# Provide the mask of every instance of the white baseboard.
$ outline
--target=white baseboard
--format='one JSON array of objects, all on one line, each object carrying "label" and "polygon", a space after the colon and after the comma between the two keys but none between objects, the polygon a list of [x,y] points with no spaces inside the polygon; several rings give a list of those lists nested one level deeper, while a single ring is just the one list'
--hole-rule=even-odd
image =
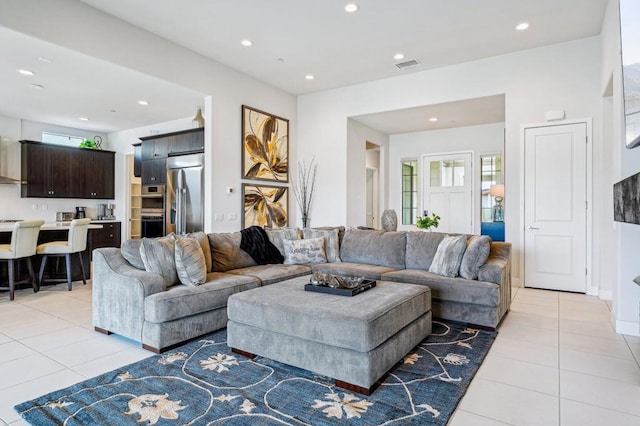
[{"label": "white baseboard", "polygon": [[606,300],[611,301],[613,298],[613,294],[611,290],[605,290],[607,291],[600,290],[599,293],[599,298],[602,300]]},{"label": "white baseboard", "polygon": [[616,321],[615,323],[616,333],[634,336],[640,336],[640,323],[636,322],[622,321]]}]

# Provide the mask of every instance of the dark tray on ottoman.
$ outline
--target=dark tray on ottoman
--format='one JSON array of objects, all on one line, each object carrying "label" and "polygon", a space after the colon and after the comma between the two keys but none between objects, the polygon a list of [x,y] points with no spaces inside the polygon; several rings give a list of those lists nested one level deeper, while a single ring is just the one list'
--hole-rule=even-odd
[{"label": "dark tray on ottoman", "polygon": [[330,287],[327,285],[322,285],[306,284],[304,287],[305,291],[309,291],[323,293],[332,294],[351,297],[361,293],[370,289],[376,286],[376,281],[372,280],[363,280],[357,287],[351,288],[342,288]]}]

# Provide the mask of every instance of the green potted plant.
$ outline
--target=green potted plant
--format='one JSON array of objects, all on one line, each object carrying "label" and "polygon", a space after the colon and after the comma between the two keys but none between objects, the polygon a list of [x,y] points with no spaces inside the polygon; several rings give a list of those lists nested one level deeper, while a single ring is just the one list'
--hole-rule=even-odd
[{"label": "green potted plant", "polygon": [[434,213],[430,216],[426,215],[423,217],[417,217],[416,224],[419,229],[424,229],[430,231],[432,227],[437,228],[439,224],[440,216]]}]

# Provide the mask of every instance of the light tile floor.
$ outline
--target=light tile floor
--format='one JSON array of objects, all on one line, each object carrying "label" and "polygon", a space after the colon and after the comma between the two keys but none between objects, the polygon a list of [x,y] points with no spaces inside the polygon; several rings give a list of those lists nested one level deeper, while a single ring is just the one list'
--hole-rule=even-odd
[{"label": "light tile floor", "polygon": [[[496,341],[449,424],[454,426],[513,425],[581,425],[640,425],[640,337],[616,335],[609,321],[610,305],[594,297],[539,290],[514,288],[514,297],[511,309],[500,328]],[[117,336],[107,336],[94,332],[91,325],[91,286],[74,283],[73,292],[68,292],[65,285],[43,287],[36,295],[29,289],[18,291],[14,302],[10,302],[6,292],[0,292],[0,426],[25,424],[13,409],[13,405],[152,355],[132,342]]]}]

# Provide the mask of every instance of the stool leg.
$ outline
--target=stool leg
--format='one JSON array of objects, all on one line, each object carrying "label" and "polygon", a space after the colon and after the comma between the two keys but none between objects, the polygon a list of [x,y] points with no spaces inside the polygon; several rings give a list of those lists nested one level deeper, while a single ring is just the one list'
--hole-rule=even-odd
[{"label": "stool leg", "polygon": [[66,252],[65,256],[66,268],[67,277],[68,291],[72,290],[71,269],[71,261],[70,254]]},{"label": "stool leg", "polygon": [[83,285],[86,285],[86,276],[82,256],[80,252],[78,252],[78,257],[80,261],[82,276]]},{"label": "stool leg", "polygon": [[32,286],[35,294],[39,291],[40,286],[33,268],[31,257],[26,258],[27,263],[27,267],[32,279]]},{"label": "stool leg", "polygon": [[9,283],[10,301],[14,301],[14,285],[15,287],[14,280],[14,260],[9,258],[8,263],[8,277]]},{"label": "stool leg", "polygon": [[39,277],[38,280],[40,284],[43,283],[43,277],[44,271],[47,261],[48,255],[44,255],[42,259],[39,273]]}]

